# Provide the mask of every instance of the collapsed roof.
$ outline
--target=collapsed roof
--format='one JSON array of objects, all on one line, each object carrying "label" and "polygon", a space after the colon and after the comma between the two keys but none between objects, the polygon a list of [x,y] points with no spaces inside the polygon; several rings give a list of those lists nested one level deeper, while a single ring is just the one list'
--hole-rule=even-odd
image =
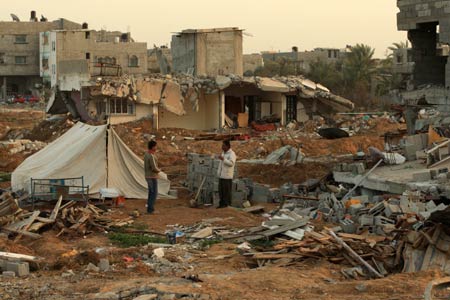
[{"label": "collapsed roof", "polygon": [[327,88],[321,85],[301,76],[273,77],[274,78],[262,77],[244,77],[233,75],[210,77],[195,77],[187,75],[169,75],[154,74],[145,77],[143,76],[138,77],[128,76],[109,78],[98,78],[92,83],[91,92],[91,96],[107,96],[124,98],[128,98],[139,103],[154,104],[160,104],[169,111],[178,115],[185,115],[183,104],[187,98],[192,103],[195,111],[199,108],[197,102],[199,96],[202,92],[206,94],[214,94],[224,90],[232,85],[251,85],[265,92],[275,92],[295,94],[304,99],[315,99],[339,112],[348,111],[354,109],[354,104],[349,100],[334,94]]}]

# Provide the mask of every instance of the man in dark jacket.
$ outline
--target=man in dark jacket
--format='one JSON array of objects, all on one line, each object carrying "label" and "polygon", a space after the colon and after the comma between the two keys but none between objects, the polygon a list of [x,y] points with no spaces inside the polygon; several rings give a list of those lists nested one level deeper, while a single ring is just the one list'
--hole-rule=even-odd
[{"label": "man in dark jacket", "polygon": [[155,155],[157,143],[153,140],[148,143],[148,150],[145,154],[144,159],[144,163],[145,175],[148,186],[147,214],[152,214],[154,211],[154,206],[158,193],[158,182],[157,184],[158,174],[162,171],[158,167],[157,159]]}]

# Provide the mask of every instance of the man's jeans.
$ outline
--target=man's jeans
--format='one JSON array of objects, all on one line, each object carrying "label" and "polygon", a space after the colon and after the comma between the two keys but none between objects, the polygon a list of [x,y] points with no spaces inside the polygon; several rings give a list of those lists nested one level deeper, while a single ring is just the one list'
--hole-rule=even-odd
[{"label": "man's jeans", "polygon": [[155,178],[146,178],[148,186],[148,192],[147,211],[148,213],[152,213],[154,210],[154,205],[158,194],[158,190],[157,179]]}]

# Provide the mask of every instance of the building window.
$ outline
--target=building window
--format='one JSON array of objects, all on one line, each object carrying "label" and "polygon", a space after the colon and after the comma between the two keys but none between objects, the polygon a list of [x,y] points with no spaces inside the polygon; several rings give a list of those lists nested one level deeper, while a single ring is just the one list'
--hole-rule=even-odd
[{"label": "building window", "polygon": [[48,58],[43,58],[42,61],[42,67],[45,71],[46,70],[49,68],[49,62]]},{"label": "building window", "polygon": [[106,115],[134,115],[135,113],[135,103],[132,101],[128,101],[127,99],[121,98],[110,98],[112,99],[102,100],[98,101],[96,107],[97,105],[97,115],[105,114]]},{"label": "building window", "polygon": [[55,64],[52,64],[52,74],[55,75],[56,73],[56,68]]},{"label": "building window", "polygon": [[0,64],[5,64],[5,53],[0,53]]},{"label": "building window", "polygon": [[90,52],[86,53],[85,57],[87,58],[85,59],[90,59],[90,53],[88,53]]},{"label": "building window", "polygon": [[15,35],[15,43],[18,44],[25,44],[27,43],[26,39],[26,35]]},{"label": "building window", "polygon": [[53,52],[56,51],[56,42],[54,41],[52,41],[52,50]]},{"label": "building window", "polygon": [[43,36],[43,45],[48,45],[49,43],[49,41],[48,34],[44,33]]},{"label": "building window", "polygon": [[85,33],[85,39],[90,39],[90,33],[91,32],[87,31]]},{"label": "building window", "polygon": [[136,55],[132,55],[129,59],[129,67],[138,67],[138,59]]},{"label": "building window", "polygon": [[19,64],[21,65],[26,64],[26,56],[15,56],[15,64]]},{"label": "building window", "polygon": [[396,58],[398,64],[401,64],[402,62],[402,56],[401,55],[397,55]]}]

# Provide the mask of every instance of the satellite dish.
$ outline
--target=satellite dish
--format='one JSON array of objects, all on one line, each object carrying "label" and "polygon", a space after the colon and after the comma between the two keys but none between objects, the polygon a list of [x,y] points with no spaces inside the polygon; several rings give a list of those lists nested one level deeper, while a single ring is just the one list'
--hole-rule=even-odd
[{"label": "satellite dish", "polygon": [[47,18],[42,15],[41,16],[41,17],[40,21],[42,22],[46,22],[49,20]]},{"label": "satellite dish", "polygon": [[13,20],[13,21],[20,22],[20,19],[16,16],[18,15],[16,15],[12,13],[10,14]]}]

